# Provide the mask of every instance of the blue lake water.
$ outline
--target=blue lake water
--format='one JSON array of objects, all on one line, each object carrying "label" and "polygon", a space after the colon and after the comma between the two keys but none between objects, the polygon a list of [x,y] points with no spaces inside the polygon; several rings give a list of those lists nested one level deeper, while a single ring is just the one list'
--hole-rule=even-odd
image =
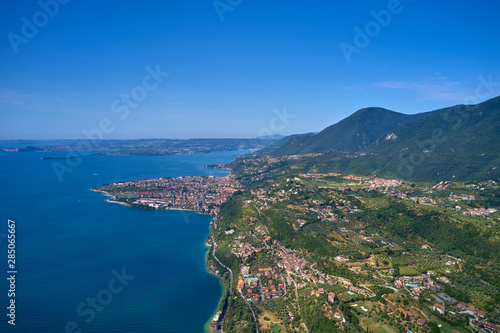
[{"label": "blue lake water", "polygon": [[[96,185],[137,179],[199,175],[225,175],[226,171],[203,169],[204,165],[230,162],[234,156],[247,152],[239,151],[205,154],[165,156],[91,156],[71,161],[75,166],[67,168],[59,180],[53,168],[55,162],[67,166],[68,160],[41,160],[42,157],[66,156],[66,153],[9,153],[0,151],[0,266],[2,270],[0,323],[0,331],[37,332],[203,332],[205,323],[214,314],[222,292],[220,281],[205,270],[206,241],[211,217],[191,212],[143,210],[106,202],[106,197],[89,189]],[[7,323],[8,290],[7,271],[7,219],[16,220],[16,328]]]}]

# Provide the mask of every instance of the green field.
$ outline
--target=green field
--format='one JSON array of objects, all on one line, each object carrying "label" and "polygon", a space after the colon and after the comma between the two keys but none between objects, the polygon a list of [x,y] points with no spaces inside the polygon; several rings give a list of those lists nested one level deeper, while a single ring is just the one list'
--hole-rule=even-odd
[{"label": "green field", "polygon": [[440,330],[444,333],[450,333],[467,332],[467,331],[459,327],[460,328],[455,328],[443,321],[436,317],[432,317],[431,320],[431,322],[433,322],[439,325],[441,325]]},{"label": "green field", "polygon": [[409,276],[418,275],[420,274],[420,272],[416,267],[412,266],[405,266],[399,268],[400,275],[405,275]]},{"label": "green field", "polygon": [[364,318],[363,321],[362,325],[364,329],[368,328],[371,332],[380,333],[394,333],[398,331],[397,329],[393,328],[386,324],[376,322],[373,318]]},{"label": "green field", "polygon": [[[414,274],[419,274],[430,270],[438,272],[451,268],[445,265],[445,258],[441,258],[434,254],[417,254],[413,255],[404,255],[395,257],[391,259],[393,263],[400,266],[400,274],[407,274],[401,272],[401,269],[405,270],[409,267],[413,268],[408,270],[413,272],[417,270],[417,273],[411,273]],[[411,266],[412,261],[416,263],[416,266]]]}]

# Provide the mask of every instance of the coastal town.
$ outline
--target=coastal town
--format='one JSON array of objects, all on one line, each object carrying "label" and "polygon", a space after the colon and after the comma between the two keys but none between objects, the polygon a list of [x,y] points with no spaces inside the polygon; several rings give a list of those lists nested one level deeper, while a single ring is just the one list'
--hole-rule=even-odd
[{"label": "coastal town", "polygon": [[[346,330],[355,323],[368,329],[382,325],[396,329],[430,331],[434,326],[445,327],[458,322],[470,328],[499,332],[499,325],[489,321],[490,315],[469,297],[463,297],[456,282],[465,260],[436,250],[433,244],[419,240],[404,240],[390,233],[385,233],[366,223],[367,214],[384,200],[401,200],[409,205],[450,210],[459,215],[485,219],[492,229],[497,229],[497,212],[495,208],[477,207],[480,197],[467,190],[481,191],[481,187],[461,186],[465,193],[458,193],[456,184],[445,182],[425,187],[405,184],[400,180],[333,173],[313,173],[309,172],[278,180],[267,180],[265,187],[252,188],[244,192],[240,180],[232,175],[221,177],[208,176],[149,179],[116,183],[100,186],[94,189],[111,196],[111,200],[146,209],[190,209],[214,215],[212,223],[213,233],[207,244],[213,248],[213,256],[208,257],[207,269],[225,279],[231,273],[230,285],[225,286],[234,290],[235,299],[224,301],[208,327],[215,332],[236,325],[230,314],[236,309],[238,300],[251,310],[252,321],[256,329],[282,329],[292,332],[307,332],[311,324],[304,312],[307,308],[321,306],[321,313],[336,324],[339,329]],[[303,232],[313,227],[312,233],[327,233],[326,243],[314,239],[311,246],[296,246],[296,240],[290,240],[286,233]],[[223,204],[234,198],[236,191],[241,197],[240,216],[228,218]],[[277,221],[271,213],[277,209],[284,213]],[[478,186],[496,186],[490,182]],[[223,165],[209,168],[228,168]],[[237,270],[231,260],[238,263]]]},{"label": "coastal town", "polygon": [[[345,315],[346,303],[366,327],[377,326],[376,321],[363,319],[379,316],[392,326],[423,331],[429,330],[436,322],[439,327],[446,325],[438,315],[453,321],[468,318],[471,327],[482,328],[495,332],[500,326],[487,322],[487,313],[471,305],[460,302],[445,293],[454,288],[450,278],[457,275],[462,264],[462,259],[435,252],[431,245],[426,243],[410,244],[392,236],[376,233],[359,218],[367,201],[362,195],[375,192],[416,203],[412,196],[415,187],[405,191],[400,180],[333,174],[316,174],[308,173],[274,182],[270,180],[267,188],[252,189],[242,202],[243,210],[249,213],[239,223],[231,222],[224,231],[219,226],[219,239],[241,263],[237,286],[245,301],[259,309],[262,314],[256,321],[264,323],[264,317],[270,318],[268,303],[285,298],[290,305],[280,318],[281,327],[293,327],[298,318],[304,318],[300,304],[311,299],[316,304],[323,303],[328,310],[325,315],[338,323],[338,328],[347,329],[348,322]],[[327,257],[318,258],[305,249],[294,249],[287,247],[271,236],[273,223],[262,223],[262,217],[276,206],[287,207],[288,214],[283,218],[297,231],[313,223],[324,223],[325,228],[336,235],[331,241],[341,252],[331,258],[340,274],[329,274],[330,269],[318,259],[329,261]],[[308,181],[316,182],[333,177],[339,181],[334,183],[326,181],[325,185],[312,191]],[[371,255],[358,255],[355,251],[365,252],[367,248],[380,248]],[[302,319],[296,331],[307,330],[307,323]],[[269,328],[275,327],[269,324],[261,326]]]},{"label": "coastal town", "polygon": [[156,209],[175,209],[198,210],[207,213],[214,214],[217,207],[227,200],[231,195],[241,187],[238,181],[232,176],[215,177],[213,176],[189,176],[187,177],[148,179],[124,182],[102,185],[93,189],[93,190],[102,192],[112,197],[110,200],[143,208]]}]

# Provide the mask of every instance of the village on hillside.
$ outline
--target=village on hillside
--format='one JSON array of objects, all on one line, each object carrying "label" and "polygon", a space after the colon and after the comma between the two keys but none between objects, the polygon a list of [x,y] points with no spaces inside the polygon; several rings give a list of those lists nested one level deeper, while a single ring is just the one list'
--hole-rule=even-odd
[{"label": "village on hillside", "polygon": [[[111,200],[147,209],[187,209],[213,214],[214,239],[208,239],[207,244],[214,247],[214,257],[208,257],[207,269],[226,279],[229,262],[223,264],[225,258],[233,258],[239,263],[237,271],[232,267],[234,296],[253,310],[255,319],[263,329],[277,327],[293,332],[307,331],[307,308],[316,308],[340,328],[346,329],[355,322],[368,330],[384,325],[395,330],[428,331],[434,326],[454,328],[454,325],[500,332],[500,326],[489,320],[490,316],[475,297],[463,296],[460,285],[455,284],[464,266],[464,258],[455,257],[436,249],[434,245],[421,239],[405,240],[388,232],[383,232],[368,223],[370,212],[384,206],[387,199],[405,202],[410,207],[424,207],[452,213],[463,218],[473,218],[495,230],[498,226],[497,208],[478,206],[479,199],[476,192],[494,183],[463,186],[450,192],[454,184],[447,182],[431,185],[406,184],[400,180],[333,173],[299,173],[294,177],[265,180],[267,186],[245,189],[234,175],[219,177],[208,176],[149,179],[103,185],[95,189],[111,196]],[[305,240],[304,247],[291,246],[297,242],[286,237],[288,227],[293,232],[316,235],[325,235],[326,242]],[[240,213],[236,219],[225,217],[224,203],[231,199],[238,190],[242,197]],[[224,311],[218,311],[210,327],[215,330],[220,319],[226,322]],[[281,217],[275,221],[271,211],[282,211]],[[332,247],[327,252],[322,246]]]}]

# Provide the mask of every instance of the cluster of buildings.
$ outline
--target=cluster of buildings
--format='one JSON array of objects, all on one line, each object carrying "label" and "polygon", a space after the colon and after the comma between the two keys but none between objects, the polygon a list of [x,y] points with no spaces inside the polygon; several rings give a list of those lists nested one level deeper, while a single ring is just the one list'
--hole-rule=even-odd
[{"label": "cluster of buildings", "polygon": [[309,200],[310,206],[315,208],[314,211],[321,215],[317,216],[321,219],[325,219],[326,218],[331,221],[335,221],[339,218],[338,214],[334,213],[332,207],[336,208],[336,209],[346,213],[350,213],[361,212],[361,211],[358,207],[354,205],[348,200],[343,199],[333,196],[333,199],[329,206],[323,202],[318,200]]},{"label": "cluster of buildings", "polygon": [[[288,249],[274,241],[272,245],[277,255],[280,259],[275,260],[275,268],[269,267],[259,267],[251,268],[247,266],[242,266],[237,287],[244,293],[247,300],[254,302],[267,299],[278,298],[283,294],[284,283],[290,285],[294,282],[292,275],[305,282],[297,283],[297,289],[306,288],[310,282],[313,286],[324,284],[342,284],[348,291],[348,293],[355,293],[367,297],[373,296],[366,289],[355,287],[350,279],[339,276],[326,275],[317,270],[317,265],[299,257],[294,251]],[[270,245],[263,248],[257,248],[248,243],[237,241],[236,243],[240,248],[239,255],[246,257],[265,248],[271,249]],[[311,296],[319,296],[323,294],[328,294],[328,301],[333,302],[335,298],[335,293],[327,293],[324,288],[319,287],[311,291]],[[279,269],[286,271],[286,280],[278,274]],[[262,234],[265,235],[264,228],[261,226]],[[258,285],[262,282],[261,286]]]},{"label": "cluster of buildings", "polygon": [[319,296],[323,294],[325,294],[325,290],[323,288],[319,288],[317,291],[313,290],[311,292],[311,296]]},{"label": "cluster of buildings", "polygon": [[347,289],[351,291],[361,295],[365,297],[369,297],[370,295],[367,290],[350,285],[351,286],[345,286]]},{"label": "cluster of buildings", "polygon": [[451,185],[450,181],[443,181],[439,182],[440,183],[434,185],[433,188],[440,190],[443,190],[447,188]]},{"label": "cluster of buildings", "polygon": [[486,317],[486,315],[484,312],[480,311],[475,308],[471,306],[466,305],[462,303],[458,303],[457,307],[462,313],[466,313],[474,316],[478,316],[482,318]]},{"label": "cluster of buildings", "polygon": [[[328,205],[323,201],[316,199],[304,199],[302,203],[303,207],[310,211],[322,220],[326,219],[333,222],[338,220],[339,216],[334,210],[339,210],[346,213],[351,213],[360,212],[361,210],[349,201],[341,198],[336,197],[334,192],[330,192],[332,201]],[[262,207],[266,207],[270,203],[276,203],[288,201],[299,194],[302,189],[300,184],[288,185],[288,189],[278,188],[278,184],[274,183],[271,190],[259,189],[252,189],[251,193],[256,197],[254,202],[259,203]],[[293,179],[287,179],[287,185],[291,180]],[[300,180],[300,178],[296,177],[293,180]]]},{"label": "cluster of buildings", "polygon": [[471,201],[475,200],[475,196],[473,195],[460,195],[450,194],[450,197],[449,195],[448,200],[453,202],[464,201]]},{"label": "cluster of buildings", "polygon": [[[329,293],[327,284],[338,284],[343,286],[349,295],[357,294],[368,298],[375,295],[368,289],[357,287],[351,280],[338,276],[325,275],[316,269],[315,265],[299,257],[296,252],[285,248],[273,240],[273,244],[263,241],[259,248],[248,243],[242,242],[235,242],[238,247],[237,255],[245,258],[264,249],[272,250],[280,259],[274,258],[274,268],[267,271],[247,273],[240,276],[238,287],[249,301],[255,301],[276,298],[284,294],[285,283],[290,285],[295,282],[298,289],[309,287],[314,289],[307,289],[305,298],[310,290],[311,296],[328,295],[328,301],[332,303],[335,299],[335,293]],[[305,216],[297,219],[297,225],[303,226],[309,220],[311,215],[323,220],[338,221],[342,222],[337,229],[340,233],[350,235],[351,231],[345,228],[341,218],[346,213],[354,213],[359,209],[342,194],[332,190],[322,190],[324,199],[310,191],[305,196],[306,187],[301,187],[300,178],[318,179],[329,176],[341,176],[337,174],[302,174],[298,177],[287,179],[285,184],[268,180],[272,185],[270,189],[252,189],[253,199],[247,200],[246,204],[255,203],[258,209],[265,209],[273,204],[292,200],[294,207],[298,206]],[[446,277],[438,277],[434,282],[430,271],[428,275],[412,276],[405,276],[397,278],[394,283],[397,288],[409,288],[412,295],[419,295],[426,291],[439,291],[443,288],[436,281],[449,282]],[[355,187],[368,190],[383,189],[391,192],[390,188],[401,186],[401,181],[374,177],[362,177],[349,175],[342,178],[349,181],[358,182]],[[434,204],[443,203],[432,196],[424,197],[407,192],[398,192],[392,188],[391,195],[421,203]],[[255,229],[255,235],[264,238],[269,234],[265,226],[258,225]],[[437,302],[433,307],[437,312],[446,313],[446,306],[451,306],[449,301],[444,304]],[[470,209],[471,214],[490,214],[496,212],[496,209]],[[273,278],[278,269],[289,273],[282,276],[283,283]],[[481,312],[469,307],[462,310],[459,306],[460,311],[480,316]],[[445,189],[450,186],[450,182],[442,182],[435,185],[434,189]],[[362,229],[360,239],[368,242],[374,242]],[[405,311],[404,315],[409,319],[416,317],[413,313]],[[341,262],[348,261],[347,257],[339,255],[336,260]],[[425,320],[419,319],[417,324],[421,326],[426,324]],[[360,272],[362,267],[350,267],[353,271]],[[397,248],[399,244],[381,242]],[[429,245],[424,244],[421,249],[429,249]],[[446,265],[451,265],[456,262],[450,260]],[[351,241],[355,238],[349,237]],[[453,306],[455,312],[457,307]],[[394,274],[394,269],[390,273]]]},{"label": "cluster of buildings", "polygon": [[483,216],[481,217],[487,216],[496,212],[497,212],[497,209],[491,208],[470,208],[463,212],[464,215],[475,216]]},{"label": "cluster of buildings", "polygon": [[431,277],[424,275],[418,276],[404,276],[400,277],[394,281],[395,287],[399,289],[405,286],[410,287],[412,291],[415,295],[419,295],[428,290],[438,291],[442,289],[441,285],[437,284]]},{"label": "cluster of buildings", "polygon": [[[462,211],[463,215],[471,216],[486,217],[498,211],[498,209],[494,208],[465,208],[460,205],[456,205],[451,207],[448,205],[441,205],[444,203],[443,200],[430,197],[426,196],[415,196],[411,194],[415,191],[407,191],[403,192],[397,191],[393,191],[390,195],[401,199],[410,200],[417,203],[431,205],[439,205],[449,209],[453,209],[457,211]],[[460,202],[468,202],[476,200],[475,196],[471,194],[466,194],[458,195],[451,193],[447,199],[448,201],[453,203]],[[433,186],[433,188],[442,190],[446,189],[450,184],[449,182],[442,182]],[[433,189],[426,191],[429,193],[433,193]]]},{"label": "cluster of buildings", "polygon": [[260,267],[250,274],[250,268],[246,266],[242,266],[238,281],[238,289],[243,292],[244,290],[247,301],[256,302],[260,300],[264,301],[267,299],[278,298],[283,294],[284,284],[281,282],[280,277],[272,267]]},{"label": "cluster of buildings", "polygon": [[479,322],[478,325],[482,328],[490,331],[491,332],[500,332],[500,325],[495,324],[487,322]]},{"label": "cluster of buildings", "polygon": [[325,177],[334,177],[342,175],[338,173],[302,173],[298,175],[301,177],[311,179],[317,179]]},{"label": "cluster of buildings", "polygon": [[[270,202],[274,203],[286,201],[291,199],[291,195],[297,195],[298,191],[298,188],[294,188],[286,191],[283,189],[278,189],[275,191],[266,190],[262,189],[251,189],[251,193],[256,196],[256,200],[262,204],[266,205],[265,202]],[[275,183],[273,187],[278,186]]]},{"label": "cluster of buildings", "polygon": [[282,259],[278,264],[279,268],[283,268],[288,272],[297,272],[297,273],[301,272],[304,268],[309,263],[305,260],[296,256],[295,253],[291,253],[287,251],[285,250],[287,249],[281,249],[277,251],[277,253]]},{"label": "cluster of buildings", "polygon": [[264,247],[254,247],[252,244],[244,242],[237,240],[235,244],[240,249],[234,249],[233,253],[238,256],[242,257],[244,259],[255,253],[259,252],[264,249],[270,249],[270,246],[268,245]]},{"label": "cluster of buildings", "polygon": [[102,187],[108,194],[112,194],[117,198],[121,198],[129,200],[134,199],[133,204],[145,206],[156,209],[180,209],[209,210],[209,206],[218,206],[225,202],[241,185],[233,176],[218,177],[210,176],[191,176],[187,177],[149,179],[116,183]]},{"label": "cluster of buildings", "polygon": [[367,177],[351,175],[347,175],[342,178],[349,180],[356,181],[359,183],[356,185],[363,185],[362,189],[374,189],[385,188],[387,191],[389,188],[398,186],[402,184],[402,180],[391,179],[387,179],[376,177]]},{"label": "cluster of buildings", "polygon": [[264,295],[266,299],[275,298],[277,298],[283,294],[283,289],[284,285],[282,283],[278,283],[277,287],[276,284],[272,281],[274,280],[269,280],[265,286],[263,288]]},{"label": "cluster of buildings", "polygon": [[[468,314],[474,316],[478,318],[485,318],[487,314],[471,306],[466,305],[462,303],[458,303],[460,304],[457,304],[458,311],[463,314]],[[437,302],[439,303],[434,303],[432,309],[435,311],[440,312],[438,313],[443,314],[448,310],[446,306],[443,302]]]}]

